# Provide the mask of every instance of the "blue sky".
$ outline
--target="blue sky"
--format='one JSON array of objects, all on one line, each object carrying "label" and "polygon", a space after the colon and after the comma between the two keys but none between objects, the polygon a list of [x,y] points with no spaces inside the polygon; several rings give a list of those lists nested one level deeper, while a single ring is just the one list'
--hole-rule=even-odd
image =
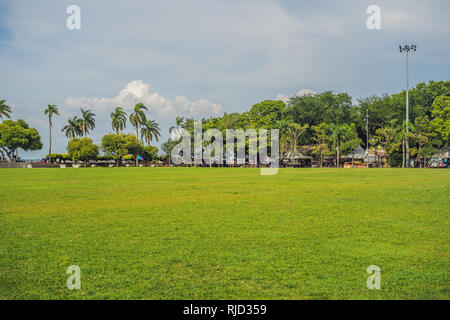
[{"label": "blue sky", "polygon": [[[60,130],[68,118],[78,113],[80,107],[90,107],[97,116],[97,127],[91,136],[98,144],[102,135],[111,131],[109,114],[116,105],[130,110],[135,101],[142,101],[150,107],[149,116],[161,124],[165,140],[177,114],[196,117],[221,114],[225,112],[245,112],[257,101],[291,96],[302,90],[347,92],[355,99],[374,94],[399,92],[405,88],[405,62],[398,50],[399,43],[416,43],[419,50],[410,58],[410,85],[431,80],[449,80],[450,70],[450,4],[448,0],[367,1],[363,0],[315,1],[215,0],[167,1],[47,0],[0,0],[0,99],[5,99],[13,109],[14,119],[23,118],[40,131],[44,145],[43,151],[21,154],[28,158],[38,158],[46,153],[48,139],[47,122],[42,112],[48,103],[57,103],[62,115],[55,120],[54,152],[65,152],[66,139]],[[71,3],[81,7],[81,30],[67,30],[66,25],[66,9]],[[366,8],[374,4],[381,8],[381,30],[368,30],[366,26]],[[128,124],[126,131],[133,132],[133,128]]]}]

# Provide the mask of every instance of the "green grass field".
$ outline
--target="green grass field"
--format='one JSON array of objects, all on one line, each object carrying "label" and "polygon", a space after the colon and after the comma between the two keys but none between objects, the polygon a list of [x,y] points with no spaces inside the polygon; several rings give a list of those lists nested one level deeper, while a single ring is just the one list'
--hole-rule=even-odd
[{"label": "green grass field", "polygon": [[[378,169],[283,169],[276,176],[260,176],[258,169],[202,168],[90,168],[86,169],[0,169],[0,299],[438,299],[449,299],[449,246],[450,170]],[[381,290],[369,290],[366,286],[368,265],[378,265],[381,269]],[[68,290],[66,268],[77,264],[81,269],[81,290]]]}]

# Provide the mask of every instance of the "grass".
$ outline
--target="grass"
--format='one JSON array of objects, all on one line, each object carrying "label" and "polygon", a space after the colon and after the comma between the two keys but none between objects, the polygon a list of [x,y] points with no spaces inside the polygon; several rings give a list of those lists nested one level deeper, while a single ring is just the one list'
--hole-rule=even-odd
[{"label": "grass", "polygon": [[[449,246],[450,170],[378,169],[283,169],[276,176],[260,176],[258,169],[192,168],[89,168],[85,169],[0,169],[0,299],[449,299]],[[368,265],[378,265],[381,269],[381,290],[368,290],[366,286]],[[78,265],[81,269],[81,290],[67,290],[68,265]]]}]

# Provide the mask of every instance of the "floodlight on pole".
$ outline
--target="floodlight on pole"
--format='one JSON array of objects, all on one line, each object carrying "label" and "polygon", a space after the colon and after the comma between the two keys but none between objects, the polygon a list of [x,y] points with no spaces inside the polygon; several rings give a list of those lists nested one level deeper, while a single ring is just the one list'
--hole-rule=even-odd
[{"label": "floodlight on pole", "polygon": [[405,166],[408,167],[409,165],[409,148],[407,136],[408,132],[409,112],[409,73],[408,66],[409,62],[408,60],[410,51],[415,52],[417,48],[417,46],[413,44],[414,45],[409,45],[399,46],[401,54],[402,52],[406,53],[406,136],[405,140],[406,148],[406,155]]}]

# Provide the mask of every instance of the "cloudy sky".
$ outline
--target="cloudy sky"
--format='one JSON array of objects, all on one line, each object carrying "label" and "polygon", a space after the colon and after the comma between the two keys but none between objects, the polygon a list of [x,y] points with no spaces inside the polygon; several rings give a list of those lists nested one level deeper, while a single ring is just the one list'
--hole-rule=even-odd
[{"label": "cloudy sky", "polygon": [[[397,48],[400,43],[416,43],[419,49],[410,59],[410,85],[431,80],[450,80],[450,1],[390,0],[289,1],[261,0],[120,1],[108,0],[0,0],[0,99],[5,99],[12,108],[14,119],[23,118],[40,131],[44,145],[43,151],[22,153],[24,158],[38,158],[44,155],[48,147],[47,120],[42,113],[47,104],[56,103],[62,113],[55,121],[54,152],[65,152],[66,139],[60,130],[69,117],[76,115],[81,107],[90,107],[97,116],[97,126],[91,136],[98,144],[102,135],[111,131],[109,114],[116,105],[130,110],[137,100],[150,107],[149,116],[161,124],[165,140],[168,136],[167,131],[177,115],[199,117],[246,111],[256,102],[267,99],[282,99],[300,92],[332,90],[336,92],[347,92],[355,99],[374,94],[399,92],[405,88],[405,60]],[[67,7],[76,3],[81,9],[81,30],[70,30],[66,27]],[[367,7],[374,4],[381,8],[381,30],[367,30]],[[133,132],[133,128],[128,124],[126,131]]]}]

